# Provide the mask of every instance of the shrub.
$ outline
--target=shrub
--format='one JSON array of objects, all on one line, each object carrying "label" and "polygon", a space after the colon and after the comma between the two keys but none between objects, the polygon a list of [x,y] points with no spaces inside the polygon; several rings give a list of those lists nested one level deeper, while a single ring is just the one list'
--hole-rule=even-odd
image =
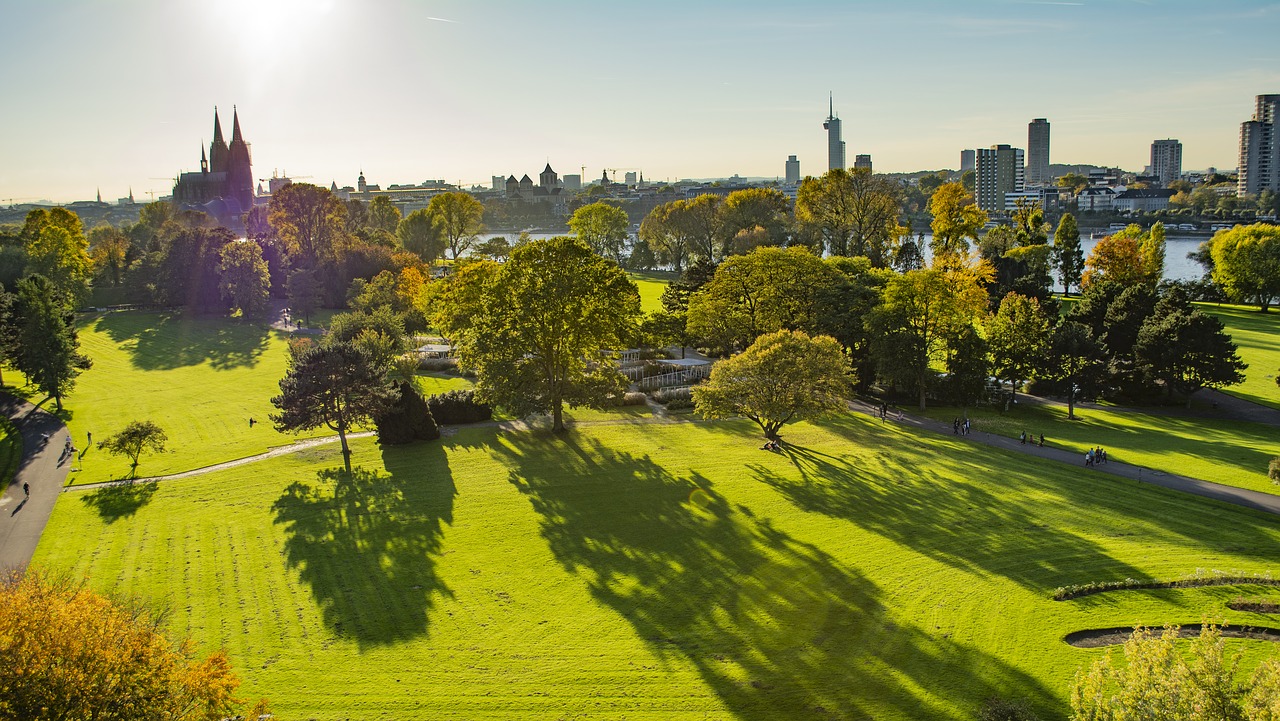
[{"label": "shrub", "polygon": [[978,715],[979,721],[1038,721],[1039,717],[1035,715],[1023,700],[1010,700],[996,697],[988,700]]},{"label": "shrub", "polygon": [[434,395],[427,399],[427,404],[435,421],[442,425],[454,425],[483,422],[491,420],[492,416],[492,406],[475,401],[473,390],[455,390],[444,393]]},{"label": "shrub", "polygon": [[1115,590],[1134,589],[1192,588],[1233,585],[1251,585],[1280,586],[1280,579],[1273,579],[1269,574],[1261,575],[1248,575],[1241,573],[1225,573],[1217,571],[1207,574],[1200,570],[1194,574],[1178,580],[1166,581],[1127,578],[1119,581],[1093,582],[1072,585],[1056,588],[1052,595],[1053,600],[1062,601]]},{"label": "shrub", "polygon": [[379,441],[382,445],[397,445],[410,443],[419,440],[432,440],[440,437],[440,432],[427,403],[409,383],[401,383],[399,398],[387,413],[376,416],[374,420]]},{"label": "shrub", "polygon": [[456,358],[421,358],[418,363],[418,369],[426,371],[452,371],[457,369],[458,364]]},{"label": "shrub", "polygon": [[[690,387],[675,387],[673,388],[664,388],[653,391],[651,395],[655,401],[663,405],[668,405],[673,402],[678,401],[685,401],[692,402],[692,395]],[[691,405],[683,407],[693,407]]]},{"label": "shrub", "polygon": [[641,406],[647,404],[647,395],[641,392],[626,392],[619,400],[619,406]]},{"label": "shrub", "polygon": [[678,398],[668,402],[665,406],[667,410],[683,410],[692,409],[695,405],[693,399],[682,399]]}]

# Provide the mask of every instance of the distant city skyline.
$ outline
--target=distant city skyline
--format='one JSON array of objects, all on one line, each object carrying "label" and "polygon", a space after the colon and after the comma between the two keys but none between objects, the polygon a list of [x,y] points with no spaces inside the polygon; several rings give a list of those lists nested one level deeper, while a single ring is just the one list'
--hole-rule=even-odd
[{"label": "distant city skyline", "polygon": [[[1280,5],[1259,2],[990,0],[983,2],[655,2],[642,4],[303,0],[60,2],[0,0],[0,67],[6,68],[5,112],[0,113],[0,204],[37,200],[116,199],[132,190],[138,201],[170,193],[177,173],[198,170],[215,104],[225,112],[237,105],[245,136],[253,145],[253,178],[270,178],[273,169],[323,185],[353,185],[358,172],[383,185],[435,179],[489,187],[491,176],[535,173],[548,162],[559,172],[597,179],[604,168],[635,169],[651,180],[739,176],[783,177],[785,160],[795,154],[807,175],[826,170],[827,138],[821,126],[831,92],[849,157],[871,154],[880,173],[955,168],[961,149],[1024,144],[1029,121],[1046,117],[1053,127],[1051,163],[1091,163],[1139,171],[1149,163],[1152,138],[1179,138],[1184,169],[1236,167],[1241,121],[1252,115],[1255,96],[1280,92]],[[1153,36],[1177,53],[1145,56],[1135,50]]]}]

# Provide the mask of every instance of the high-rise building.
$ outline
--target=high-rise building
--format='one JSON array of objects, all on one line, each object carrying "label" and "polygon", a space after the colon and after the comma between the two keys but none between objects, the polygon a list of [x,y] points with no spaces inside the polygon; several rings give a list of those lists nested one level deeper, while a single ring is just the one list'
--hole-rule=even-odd
[{"label": "high-rise building", "polygon": [[975,151],[971,149],[966,149],[961,151],[960,164],[960,171],[961,173],[975,169]]},{"label": "high-rise building", "polygon": [[1026,157],[1026,183],[1031,186],[1042,186],[1050,183],[1049,170],[1050,125],[1046,118],[1036,118],[1028,125],[1028,141]]},{"label": "high-rise building", "polygon": [[830,100],[829,114],[822,127],[827,130],[828,140],[829,170],[846,168],[845,157],[845,143],[842,139],[840,119],[834,115],[833,96]]},{"label": "high-rise building", "polygon": [[787,184],[794,185],[800,183],[800,164],[796,155],[790,155],[785,165],[785,180]]},{"label": "high-rise building", "polygon": [[1182,144],[1176,139],[1153,140],[1151,147],[1150,174],[1157,178],[1161,186],[1167,188],[1171,182],[1180,179],[1182,164]]},{"label": "high-rise building", "polygon": [[505,185],[505,176],[491,176],[491,189],[495,191],[500,191],[504,189]]},{"label": "high-rise building", "polygon": [[627,186],[635,186],[637,183],[637,173],[634,171],[629,171],[624,173],[624,181]]},{"label": "high-rise building", "polygon": [[859,154],[855,156],[854,169],[865,169],[869,171],[873,171],[872,164],[872,156],[869,154]]},{"label": "high-rise building", "polygon": [[566,174],[563,178],[563,186],[566,190],[577,191],[582,190],[582,176],[579,174]]},{"label": "high-rise building", "polygon": [[989,213],[1003,212],[1005,208],[1005,194],[1025,190],[1024,161],[1024,150],[1003,144],[976,150],[975,183],[976,205]]},{"label": "high-rise building", "polygon": [[1257,194],[1264,190],[1280,191],[1280,143],[1277,137],[1276,124],[1280,101],[1280,94],[1257,95],[1255,112],[1252,119],[1241,124],[1237,194],[1241,196]]}]

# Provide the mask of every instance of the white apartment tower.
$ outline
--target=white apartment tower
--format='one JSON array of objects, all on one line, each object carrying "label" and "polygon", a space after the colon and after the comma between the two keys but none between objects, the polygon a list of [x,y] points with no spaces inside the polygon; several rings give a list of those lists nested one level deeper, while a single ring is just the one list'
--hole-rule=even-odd
[{"label": "white apartment tower", "polygon": [[1182,166],[1182,144],[1176,139],[1153,140],[1151,147],[1150,173],[1157,177],[1161,186],[1167,189],[1173,181],[1180,179]]},{"label": "white apartment tower", "polygon": [[1022,192],[1025,188],[1024,160],[1025,154],[1023,149],[1001,144],[988,149],[976,149],[975,186],[976,204],[983,210],[989,213],[1002,213],[1006,207],[1005,193]]},{"label": "white apartment tower", "polygon": [[822,125],[828,134],[829,170],[846,168],[845,157],[845,143],[842,139],[840,119],[834,115],[833,96],[830,101],[829,115]]},{"label": "white apartment tower", "polygon": [[1242,123],[1240,134],[1240,147],[1237,194],[1241,196],[1258,194],[1263,190],[1280,191],[1280,143],[1277,137],[1276,124],[1280,101],[1280,94],[1257,95],[1255,112],[1252,120]]},{"label": "white apartment tower", "polygon": [[1050,183],[1049,170],[1050,125],[1046,118],[1036,118],[1028,125],[1028,140],[1026,158],[1026,183],[1031,186],[1042,186]]},{"label": "white apartment tower", "polygon": [[785,165],[785,182],[789,185],[797,185],[800,181],[800,164],[796,155],[790,155]]}]

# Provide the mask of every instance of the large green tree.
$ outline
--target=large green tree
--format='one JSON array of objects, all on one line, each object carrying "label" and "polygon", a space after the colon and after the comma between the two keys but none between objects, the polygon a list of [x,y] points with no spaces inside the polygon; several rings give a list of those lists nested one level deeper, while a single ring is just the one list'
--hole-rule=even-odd
[{"label": "large green tree", "polygon": [[602,257],[608,258],[620,263],[626,244],[629,221],[626,212],[619,207],[601,201],[579,207],[568,220],[568,225],[571,231]]},{"label": "large green tree", "polygon": [[901,192],[893,182],[882,176],[873,175],[869,169],[832,169],[819,178],[807,178],[800,185],[796,203],[796,219],[822,238],[826,251],[833,255],[869,257],[875,267],[887,267],[891,260],[895,243],[900,235],[899,216]]},{"label": "large green tree", "polygon": [[89,244],[79,217],[72,211],[59,207],[48,209],[35,209],[28,213],[22,234],[28,265],[27,274],[40,274],[46,278],[77,307],[88,297],[89,282],[92,275],[92,261],[88,252]]},{"label": "large green tree", "polygon": [[312,268],[335,257],[335,249],[346,235],[348,209],[341,199],[331,193],[328,189],[305,183],[293,183],[272,194],[268,221],[284,245],[294,267]]},{"label": "large green tree", "polygon": [[1011,392],[1008,400],[1012,402],[1020,385],[1033,377],[1044,361],[1045,352],[1049,337],[1049,322],[1036,299],[1010,292],[1001,301],[997,312],[987,319],[986,328],[996,377],[1009,382]]},{"label": "large green tree", "polygon": [[1194,308],[1177,290],[1168,292],[1142,326],[1133,348],[1136,361],[1148,376],[1164,382],[1170,393],[1175,391],[1185,394],[1190,408],[1192,394],[1204,387],[1219,387],[1242,383],[1247,366],[1239,356],[1237,347],[1225,330],[1221,321]]},{"label": "large green tree", "polygon": [[228,300],[234,310],[239,310],[245,317],[255,317],[264,314],[270,307],[270,277],[268,265],[263,256],[260,246],[255,242],[247,240],[236,240],[224,245],[220,252],[220,287],[224,298]]},{"label": "large green tree", "polygon": [[932,245],[935,263],[940,259],[950,257],[963,259],[968,255],[970,247],[969,242],[978,240],[978,235],[988,220],[987,213],[976,205],[972,194],[959,182],[944,184],[937,189],[929,200],[928,209],[933,218],[931,228],[933,236]]},{"label": "large green tree", "polygon": [[389,411],[398,396],[387,380],[384,368],[379,366],[369,354],[349,342],[327,342],[305,349],[295,357],[287,374],[280,382],[281,393],[270,401],[280,412],[271,416],[276,428],[283,432],[298,432],[326,426],[339,434],[345,471],[351,473],[350,450],[346,434],[355,426],[369,422],[377,415]]},{"label": "large green tree", "polygon": [[732,192],[725,199],[721,209],[723,224],[722,231],[723,239],[722,258],[732,254],[748,252],[760,244],[780,246],[786,242],[790,226],[791,204],[786,195],[774,188],[750,188]]},{"label": "large green tree", "polygon": [[377,196],[371,200],[367,208],[366,225],[369,229],[394,234],[401,220],[402,214],[399,208],[394,205],[387,196]]},{"label": "large green tree", "polygon": [[468,193],[457,191],[441,194],[433,197],[428,206],[427,211],[439,229],[451,254],[452,259],[456,260],[474,244],[477,236],[483,229],[484,206]]},{"label": "large green tree", "polygon": [[120,285],[128,263],[131,248],[129,239],[121,229],[108,224],[93,227],[88,236],[89,246],[89,255],[92,261],[95,273],[109,281],[111,286],[115,287]]},{"label": "large green tree", "polygon": [[626,389],[626,380],[604,351],[626,346],[635,336],[640,309],[638,289],[616,264],[597,255],[582,241],[571,236],[532,241],[514,249],[510,259],[480,288],[479,309],[461,334],[459,353],[461,363],[477,372],[477,396],[484,402],[502,406],[521,417],[550,412],[555,431],[564,431],[563,405],[603,408]]},{"label": "large green tree", "polygon": [[78,352],[79,345],[74,324],[74,315],[68,295],[42,276],[32,275],[19,282],[16,288],[14,310],[16,332],[14,336],[16,348],[15,367],[42,391],[55,399],[57,409],[61,412],[63,396],[73,388],[78,374],[91,366],[91,360]]},{"label": "large green tree", "polygon": [[1084,268],[1084,255],[1082,249],[1080,235],[1076,220],[1069,212],[1062,216],[1054,234],[1053,253],[1053,262],[1064,288],[1065,295],[1070,296],[1072,287],[1079,288]]},{"label": "large green tree", "polygon": [[1267,312],[1271,304],[1280,294],[1280,226],[1255,224],[1248,226],[1241,226],[1220,232],[1214,237],[1211,252],[1214,263],[1213,279],[1224,287],[1229,295],[1242,301],[1249,301],[1257,304],[1262,312]]},{"label": "large green tree", "polygon": [[431,263],[442,256],[447,246],[441,230],[432,214],[425,207],[412,212],[398,223],[395,232],[401,247],[415,254],[425,262]]},{"label": "large green tree", "polygon": [[107,452],[116,455],[123,455],[131,460],[131,477],[136,476],[140,455],[147,450],[156,453],[164,452],[168,436],[160,426],[150,420],[144,421],[135,420],[129,423],[124,429],[100,442],[97,446]]},{"label": "large green tree", "polygon": [[779,430],[788,422],[820,417],[846,411],[849,388],[849,367],[842,346],[830,336],[810,336],[803,331],[782,330],[759,337],[742,353],[715,364],[708,382],[694,388],[693,397],[697,413],[709,418],[744,416],[759,425],[766,438],[777,440]]},{"label": "large green tree", "polygon": [[1102,374],[1105,354],[1101,345],[1094,337],[1090,327],[1077,321],[1065,320],[1053,329],[1050,335],[1045,361],[1040,368],[1041,375],[1061,385],[1068,402],[1068,420],[1074,420],[1074,406],[1078,392],[1091,392],[1096,381]]}]

